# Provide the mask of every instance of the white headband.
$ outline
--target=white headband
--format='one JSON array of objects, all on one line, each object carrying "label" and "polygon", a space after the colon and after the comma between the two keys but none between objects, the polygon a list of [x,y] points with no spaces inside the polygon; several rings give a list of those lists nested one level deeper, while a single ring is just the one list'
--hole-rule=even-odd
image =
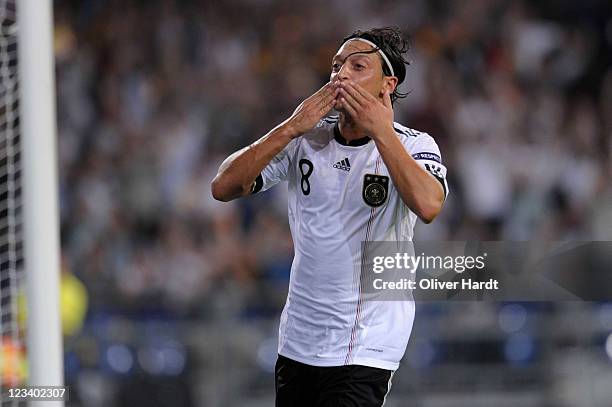
[{"label": "white headband", "polygon": [[349,41],[355,40],[364,42],[368,44],[378,51],[378,52],[386,64],[390,71],[391,75],[391,76],[395,76],[393,67],[392,66],[389,59],[388,58],[382,50],[374,43],[366,39],[359,37],[355,37],[348,40],[347,39],[347,43]]}]

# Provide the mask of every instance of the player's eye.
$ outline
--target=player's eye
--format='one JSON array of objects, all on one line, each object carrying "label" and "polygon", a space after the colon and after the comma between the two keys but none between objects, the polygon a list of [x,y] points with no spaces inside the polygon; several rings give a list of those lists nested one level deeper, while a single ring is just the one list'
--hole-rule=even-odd
[{"label": "player's eye", "polygon": [[333,72],[337,72],[340,68],[342,66],[338,63],[334,63],[332,66],[332,70]]},{"label": "player's eye", "polygon": [[357,63],[355,64],[354,65],[357,70],[361,70],[365,68],[365,66],[361,64]]}]

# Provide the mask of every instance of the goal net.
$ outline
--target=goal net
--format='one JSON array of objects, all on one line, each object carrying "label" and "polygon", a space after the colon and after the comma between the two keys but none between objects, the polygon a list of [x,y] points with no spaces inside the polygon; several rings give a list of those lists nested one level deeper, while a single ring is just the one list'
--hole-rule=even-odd
[{"label": "goal net", "polygon": [[25,353],[25,340],[23,327],[19,320],[23,318],[23,301],[24,281],[22,228],[21,181],[21,168],[18,83],[17,44],[17,28],[15,0],[0,0],[0,155],[0,335],[0,378],[3,389],[24,384],[26,372]]},{"label": "goal net", "polygon": [[[2,389],[2,407],[22,406],[24,402],[6,396],[10,389],[25,386],[59,386],[63,385],[62,351],[59,314],[59,237],[57,222],[57,194],[54,85],[53,72],[51,0],[0,0],[0,382]],[[44,401],[47,407],[63,406],[63,401]],[[29,405],[40,405],[40,400]]]}]

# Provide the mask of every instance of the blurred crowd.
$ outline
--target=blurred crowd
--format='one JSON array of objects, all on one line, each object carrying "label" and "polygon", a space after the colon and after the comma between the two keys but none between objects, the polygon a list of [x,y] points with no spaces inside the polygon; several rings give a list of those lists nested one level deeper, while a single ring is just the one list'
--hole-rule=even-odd
[{"label": "blurred crowd", "polygon": [[241,288],[247,305],[240,312],[277,312],[283,296],[263,296],[259,284],[285,288],[293,251],[286,217],[285,185],[257,196],[226,204],[212,200],[209,184],[223,158],[255,140],[290,115],[294,108],[328,79],[331,59],[343,37],[356,29],[387,25],[400,26],[411,39],[407,79],[400,89],[410,94],[395,106],[395,121],[430,134],[436,139],[449,172],[450,195],[442,214],[432,225],[418,225],[416,239],[465,240],[604,240],[612,238],[612,57],[612,6],[603,0],[518,2],[509,0],[425,1],[316,0],[305,2],[259,0],[199,1],[56,0],[55,4],[55,43],[58,107],[62,246],[66,267],[82,279],[89,290],[92,310],[177,313],[184,316],[210,316],[209,300],[229,286]]},{"label": "blurred crowd", "polygon": [[[59,140],[62,250],[64,270],[77,276],[88,292],[87,317],[81,335],[66,338],[66,378],[91,405],[138,405],[158,399],[158,405],[192,405],[190,400],[161,402],[168,389],[136,372],[117,393],[114,404],[104,400],[110,388],[104,371],[123,376],[139,370],[165,377],[164,386],[186,370],[207,405],[227,405],[247,387],[263,388],[268,398],[272,388],[269,371],[275,357],[274,325],[283,303],[292,257],[292,246],[286,215],[286,186],[282,184],[262,194],[230,203],[215,202],[210,193],[210,183],[225,156],[254,141],[291,114],[297,105],[329,79],[331,60],[342,38],[356,29],[397,25],[410,37],[408,77],[400,90],[410,94],[395,105],[395,121],[434,136],[449,172],[450,194],[442,213],[431,225],[417,225],[416,240],[612,240],[612,5],[609,1],[429,0],[390,1],[342,0],[58,0],[54,1]],[[416,322],[433,323],[438,315],[443,329],[458,325],[454,341],[466,332],[489,338],[494,317],[482,319],[482,312],[496,315],[496,304],[461,313],[465,307],[455,304],[442,313],[424,306],[421,312],[434,312]],[[415,330],[416,355],[435,359],[427,341],[442,334],[425,326]],[[479,344],[472,353],[461,348],[457,356],[490,358]],[[499,349],[524,349],[524,338],[508,348],[501,334]],[[398,375],[409,390],[415,377]],[[190,370],[193,365],[208,366],[206,373]],[[187,395],[179,380],[174,394]],[[244,327],[245,322],[264,327],[250,330]],[[612,326],[608,306],[605,329]]]}]

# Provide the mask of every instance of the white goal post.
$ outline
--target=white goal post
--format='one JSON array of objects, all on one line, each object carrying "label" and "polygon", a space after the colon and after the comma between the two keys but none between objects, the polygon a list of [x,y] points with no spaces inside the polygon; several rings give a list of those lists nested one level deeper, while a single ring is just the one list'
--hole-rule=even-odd
[{"label": "white goal post", "polygon": [[[57,160],[53,42],[52,0],[17,0],[16,5],[18,37],[19,94],[23,189],[24,261],[28,310],[27,321],[28,384],[34,386],[63,386],[63,354],[59,305],[59,285],[60,279]],[[62,406],[64,402],[54,401],[31,403],[47,407]]]}]

